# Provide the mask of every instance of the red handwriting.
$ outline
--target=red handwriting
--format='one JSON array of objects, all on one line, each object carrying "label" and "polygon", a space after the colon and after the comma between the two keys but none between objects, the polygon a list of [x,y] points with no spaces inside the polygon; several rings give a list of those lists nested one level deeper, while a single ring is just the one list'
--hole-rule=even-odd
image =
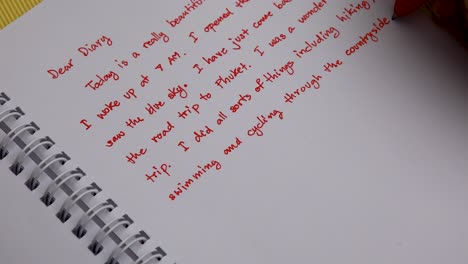
[{"label": "red handwriting", "polygon": [[150,181],[154,183],[157,178],[164,175],[170,177],[171,175],[169,171],[169,169],[173,166],[166,163],[164,163],[158,166],[152,166],[152,170],[150,173],[146,174],[145,174],[147,182],[148,181]]},{"label": "red handwriting", "polygon": [[211,99],[212,97],[211,93],[204,94],[200,93],[200,100],[202,100],[207,101]]},{"label": "red handwriting", "polygon": [[114,61],[118,67],[122,68],[120,69],[124,69],[124,68],[129,66],[129,62],[125,60],[120,61],[120,63],[116,58]]},{"label": "red handwriting", "polygon": [[127,160],[127,162],[132,164],[136,164],[136,161],[142,156],[147,154],[147,149],[145,148],[143,148],[138,151],[139,152],[133,153],[135,152],[130,152],[129,155],[126,156]]},{"label": "red handwriting", "polygon": [[263,15],[258,21],[253,22],[253,27],[257,29],[261,27],[269,18],[273,16],[273,13],[270,11],[269,11]]},{"label": "red handwriting", "polygon": [[192,13],[190,12],[192,12],[199,8],[205,1],[206,0],[190,0],[190,2],[184,6],[184,11],[178,16],[175,19],[171,20],[167,20],[166,18],[166,23],[168,23],[171,27],[175,27],[178,25]]},{"label": "red handwriting", "polygon": [[137,98],[138,98],[134,89],[132,88],[130,89],[126,92],[125,93],[123,96],[125,97],[123,98],[129,99],[133,98],[132,97],[136,99]]},{"label": "red handwriting", "polygon": [[197,42],[199,38],[195,36],[195,32],[190,32],[189,37],[193,39],[193,43],[197,43]]},{"label": "red handwriting", "polygon": [[50,75],[51,75],[52,79],[56,79],[61,75],[63,75],[72,69],[73,66],[72,59],[69,59],[69,61],[64,67],[60,68],[57,70],[51,69],[47,71]]},{"label": "red handwriting", "polygon": [[[282,66],[278,69],[274,69],[263,74],[263,76],[264,80],[268,82],[273,83],[282,77],[284,73],[286,73],[291,76],[295,74],[294,65],[295,65],[294,61],[288,61]],[[260,78],[255,81],[257,82],[257,86],[255,89],[256,93],[261,91],[265,88],[263,83]]]},{"label": "red handwriting", "polygon": [[202,57],[203,61],[209,65],[212,63],[216,62],[220,57],[222,57],[228,53],[228,50],[226,48],[222,48],[222,49],[218,51],[214,54],[210,56],[207,59],[206,57]]},{"label": "red handwriting", "polygon": [[112,46],[112,43],[113,45],[112,39],[106,36],[102,36],[92,44],[86,44],[83,46],[77,49],[79,53],[86,57],[95,51],[99,48],[105,46],[103,45]]},{"label": "red handwriting", "polygon": [[230,109],[232,113],[236,113],[244,104],[244,103],[249,102],[252,98],[253,97],[249,94],[241,95],[240,93],[238,101],[234,105],[230,107]]},{"label": "red handwriting", "polygon": [[182,148],[183,148],[184,152],[186,152],[191,148],[187,146],[186,145],[184,141],[183,141],[179,141],[178,146]]},{"label": "red handwriting", "polygon": [[234,13],[227,8],[226,7],[226,12],[225,12],[221,15],[215,20],[207,25],[204,29],[204,31],[208,33],[208,32],[212,31],[217,32],[216,29],[224,20],[228,18],[232,15],[234,15]]},{"label": "red handwriting", "polygon": [[120,106],[120,102],[117,100],[116,100],[105,104],[105,108],[100,112],[102,113],[97,114],[97,117],[101,119],[101,120],[103,119],[111,112],[116,108]]},{"label": "red handwriting", "polygon": [[186,119],[189,115],[193,113],[200,114],[199,108],[200,110],[200,105],[198,104],[194,104],[191,106],[185,106],[185,110],[181,112],[178,112],[178,117],[184,119]]},{"label": "red handwriting", "polygon": [[153,115],[157,113],[157,111],[164,107],[165,103],[166,102],[159,101],[153,104],[147,103],[147,107],[146,105],[145,109],[149,115]]},{"label": "red handwriting", "polygon": [[285,93],[284,98],[286,103],[293,103],[296,98],[311,88],[318,89],[320,88],[320,84],[319,80],[323,77],[319,75],[312,75],[312,76],[311,80],[307,81],[305,84],[289,93]]},{"label": "red handwriting", "polygon": [[269,43],[270,46],[273,47],[274,47],[282,41],[287,39],[285,38],[287,38],[285,34],[280,34],[280,35],[273,38]]},{"label": "red handwriting", "polygon": [[89,121],[85,119],[83,119],[80,121],[80,125],[81,123],[84,127],[85,125],[85,129],[88,130],[93,126],[87,122]]},{"label": "red handwriting", "polygon": [[238,0],[237,2],[236,0],[235,6],[240,8],[244,7],[244,4],[250,2],[250,0]]},{"label": "red handwriting", "polygon": [[243,40],[245,40],[248,35],[249,37],[249,30],[247,29],[242,29],[240,34],[237,35],[234,39],[232,38],[228,38],[228,40],[230,40],[234,46],[232,49],[235,50],[239,50],[242,48],[240,44]]},{"label": "red handwriting", "polygon": [[204,68],[202,66],[201,68],[199,64],[194,64],[192,68],[197,70],[199,75],[200,73],[201,75],[201,71],[202,72]]},{"label": "red handwriting", "polygon": [[291,0],[282,0],[281,3],[277,3],[273,2],[273,5],[279,9],[281,10],[283,8],[289,3],[293,1]]},{"label": "red handwriting", "polygon": [[145,86],[150,83],[149,76],[144,75],[140,75],[141,79],[140,83],[140,87],[145,88],[143,87],[147,87]]},{"label": "red handwriting", "polygon": [[390,20],[386,18],[378,18],[376,22],[373,22],[373,28],[363,36],[359,36],[360,40],[354,45],[345,51],[346,56],[350,56],[357,52],[360,48],[365,46],[367,45],[369,40],[373,41],[378,43],[379,39],[377,35],[384,27],[390,23]]},{"label": "red handwriting", "polygon": [[168,96],[168,98],[172,100],[178,96],[183,99],[187,98],[188,97],[188,93],[186,89],[189,86],[186,84],[182,85],[178,85],[172,88],[168,89],[169,92],[167,96]]},{"label": "red handwriting", "polygon": [[[349,4],[348,7],[345,7],[342,12],[342,15],[336,15],[336,16],[341,22],[345,22],[349,20],[356,14],[362,10],[368,10],[371,8],[371,4],[367,1],[363,1],[355,5],[353,4]],[[375,0],[372,0],[373,3],[375,3]]]},{"label": "red handwriting", "polygon": [[344,63],[340,60],[336,60],[336,62],[331,62],[331,63],[329,62],[322,67],[324,67],[324,71],[329,72],[333,71],[331,70],[337,68],[343,64]]},{"label": "red handwriting", "polygon": [[224,150],[224,154],[227,155],[228,155],[236,149],[242,144],[242,141],[237,137],[236,136],[235,142],[229,146],[225,149]]},{"label": "red handwriting", "polygon": [[222,125],[222,123],[229,117],[221,111],[218,112],[217,125]]},{"label": "red handwriting", "polygon": [[126,136],[126,133],[124,131],[120,131],[119,133],[112,137],[112,139],[108,140],[106,144],[107,147],[111,147],[115,145],[114,144],[125,136]]},{"label": "red handwriting", "polygon": [[213,131],[209,126],[205,126],[204,129],[201,129],[197,131],[193,132],[195,141],[199,143],[203,140],[202,139],[213,133],[214,133],[214,129]]},{"label": "red handwriting", "polygon": [[[173,54],[168,57],[167,58],[169,65],[171,65],[171,66],[177,61],[182,58],[182,55],[178,52],[176,50]],[[186,55],[185,53],[184,55]]]},{"label": "red handwriting", "polygon": [[219,88],[224,88],[225,85],[229,84],[233,81],[241,74],[248,70],[251,66],[248,66],[243,63],[239,63],[240,66],[238,66],[233,69],[231,69],[229,75],[225,76],[223,76],[219,75],[217,80],[214,82],[216,86],[221,87]]},{"label": "red handwriting", "polygon": [[147,41],[144,42],[142,46],[147,49],[148,48],[152,46],[161,40],[165,43],[169,42],[170,40],[169,36],[163,32],[159,32],[159,33],[152,32],[151,34],[152,38]]},{"label": "red handwriting", "polygon": [[300,49],[301,50],[293,50],[293,51],[298,58],[303,58],[304,55],[309,53],[322,44],[329,39],[332,38],[337,39],[340,35],[340,31],[334,27],[329,27],[329,28],[323,31],[318,32],[313,38],[313,39],[309,41],[305,41],[305,47]]},{"label": "red handwriting", "polygon": [[259,46],[257,46],[254,48],[254,52],[256,52],[261,56],[263,56],[265,52],[260,49]]},{"label": "red handwriting", "polygon": [[323,8],[327,3],[327,1],[326,0],[322,0],[318,2],[313,2],[313,8],[312,8],[309,10],[297,20],[301,23],[305,23],[311,17],[315,14],[322,10]]},{"label": "red handwriting", "polygon": [[120,78],[118,74],[113,71],[110,71],[110,72],[106,74],[102,77],[100,75],[96,75],[96,76],[98,79],[97,81],[91,80],[83,87],[87,88],[91,88],[92,90],[96,90],[100,88],[107,82],[110,80],[112,80],[116,81]]},{"label": "red handwriting", "polygon": [[140,117],[135,117],[137,118],[132,118],[128,119],[125,123],[127,127],[134,128],[140,123],[141,123],[145,121],[146,120]]},{"label": "red handwriting", "polygon": [[178,182],[177,186],[173,192],[169,194],[169,198],[172,202],[173,201],[185,191],[187,191],[195,182],[196,181],[200,179],[210,170],[214,168],[214,169],[218,171],[222,169],[222,165],[219,161],[215,160],[213,160],[209,162],[202,166],[198,165],[197,167],[197,171],[189,178],[183,183]]},{"label": "red handwriting", "polygon": [[154,143],[158,143],[159,142],[163,139],[168,136],[168,134],[176,127],[169,121],[167,121],[167,128],[164,129],[151,138],[151,139]]},{"label": "red handwriting", "polygon": [[247,133],[248,136],[258,136],[260,137],[264,135],[263,129],[265,125],[269,123],[269,121],[277,117],[281,120],[283,119],[283,112],[278,110],[274,110],[271,112],[266,116],[265,115],[257,116],[257,119],[258,123],[248,130]]}]

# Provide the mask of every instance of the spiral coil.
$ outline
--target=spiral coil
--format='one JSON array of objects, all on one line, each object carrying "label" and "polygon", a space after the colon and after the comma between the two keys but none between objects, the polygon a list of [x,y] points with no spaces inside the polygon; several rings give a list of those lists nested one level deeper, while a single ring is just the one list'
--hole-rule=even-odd
[{"label": "spiral coil", "polygon": [[118,205],[111,199],[98,201],[97,195],[103,190],[95,183],[80,185],[86,173],[78,167],[71,169],[66,168],[66,164],[72,159],[65,152],[54,150],[55,142],[49,137],[42,137],[34,135],[41,129],[33,122],[24,122],[20,120],[25,114],[20,107],[9,107],[10,99],[5,93],[0,93],[0,129],[6,134],[0,137],[0,160],[4,160],[9,154],[13,155],[13,149],[18,152],[9,168],[13,174],[17,176],[26,173],[25,186],[32,191],[37,191],[41,183],[45,182],[44,177],[48,176],[48,182],[45,186],[45,190],[40,199],[46,207],[58,202],[57,192],[61,190],[66,198],[62,199],[60,208],[56,215],[60,221],[64,223],[70,220],[77,208],[82,210],[76,216],[79,220],[71,232],[79,239],[89,235],[90,225],[92,222],[98,227],[93,229],[94,235],[88,247],[93,254],[97,255],[103,252],[105,239],[115,243],[107,249],[110,253],[105,264],[118,264],[123,255],[127,255],[129,260],[137,264],[159,263],[167,254],[162,248],[158,247],[150,252],[142,252],[142,246],[151,238],[143,231],[128,235],[128,227],[133,224],[133,220],[126,214],[118,218],[111,214]]}]

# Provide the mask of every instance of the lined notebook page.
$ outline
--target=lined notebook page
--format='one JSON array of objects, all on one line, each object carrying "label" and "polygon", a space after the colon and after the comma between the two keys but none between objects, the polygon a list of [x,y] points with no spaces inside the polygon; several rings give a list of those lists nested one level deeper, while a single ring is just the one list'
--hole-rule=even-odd
[{"label": "lined notebook page", "polygon": [[69,1],[49,0],[1,34],[0,67],[2,86],[6,93],[82,168],[150,235],[154,246],[160,246],[168,253],[162,263],[423,263],[465,263],[468,259],[467,162],[468,146],[466,53],[422,15],[391,22],[393,1],[201,1]]}]

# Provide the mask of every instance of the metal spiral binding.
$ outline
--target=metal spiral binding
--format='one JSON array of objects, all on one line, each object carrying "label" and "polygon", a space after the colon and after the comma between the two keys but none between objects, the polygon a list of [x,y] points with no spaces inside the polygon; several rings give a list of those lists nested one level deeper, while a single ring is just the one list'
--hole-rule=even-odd
[{"label": "metal spiral binding", "polygon": [[24,147],[23,151],[20,152],[17,156],[14,162],[10,168],[11,171],[16,175],[20,174],[23,170],[24,168],[22,164],[25,158],[29,156],[29,154],[34,152],[37,149],[41,147],[45,148],[47,150],[51,148],[55,143],[48,137],[44,137],[46,138],[38,138],[34,140],[33,140]]},{"label": "metal spiral binding", "polygon": [[56,177],[52,183],[50,183],[41,199],[47,207],[54,203],[55,199],[54,195],[57,190],[60,189],[61,185],[66,184],[69,180],[74,179],[77,181],[81,180],[82,176],[83,177],[87,175],[79,168],[74,169],[76,170],[71,170],[65,171]]},{"label": "metal spiral binding", "polygon": [[[28,173],[25,184],[30,191],[37,191],[41,181],[41,176],[48,176],[51,180],[46,187],[44,193],[40,199],[47,207],[56,202],[56,194],[60,189],[66,196],[59,209],[57,216],[61,222],[67,222],[72,216],[72,209],[76,207],[81,209],[80,217],[72,232],[79,240],[88,234],[88,226],[92,221],[98,228],[88,248],[96,256],[104,250],[104,242],[107,238],[116,244],[104,264],[120,264],[119,260],[125,254],[136,264],[144,264],[157,263],[163,259],[167,254],[162,248],[158,247],[152,251],[145,254],[138,254],[134,252],[147,242],[150,238],[143,230],[134,235],[128,235],[129,226],[133,224],[133,220],[127,215],[117,218],[113,217],[111,213],[118,205],[110,199],[100,202],[96,201],[95,196],[102,190],[95,182],[83,187],[79,184],[86,174],[83,170],[78,167],[74,169],[66,169],[65,165],[71,158],[64,152],[58,152],[51,149],[56,143],[48,137],[40,137],[34,135],[41,128],[33,122],[27,123],[17,121],[26,114],[18,107],[0,110],[0,128],[6,135],[0,139],[0,161],[8,156],[14,142],[20,150],[10,167],[13,174],[17,176],[25,173],[25,167],[31,167],[32,171]],[[5,108],[10,99],[5,93],[0,93],[0,107]],[[30,160],[36,165],[24,164]],[[124,239],[120,238],[125,234],[129,236]]]}]

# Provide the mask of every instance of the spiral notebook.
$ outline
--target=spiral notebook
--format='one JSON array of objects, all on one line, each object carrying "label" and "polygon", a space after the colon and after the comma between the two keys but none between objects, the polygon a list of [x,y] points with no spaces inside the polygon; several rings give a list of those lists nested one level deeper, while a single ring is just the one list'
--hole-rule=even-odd
[{"label": "spiral notebook", "polygon": [[449,263],[460,264],[468,262],[468,212],[466,208],[468,181],[468,81],[466,52],[422,15],[391,21],[393,1],[300,1],[296,0],[258,1],[247,0],[219,1],[95,1],[47,0],[0,32],[0,175],[0,211],[0,263],[132,263],[143,264],[224,263]]}]

